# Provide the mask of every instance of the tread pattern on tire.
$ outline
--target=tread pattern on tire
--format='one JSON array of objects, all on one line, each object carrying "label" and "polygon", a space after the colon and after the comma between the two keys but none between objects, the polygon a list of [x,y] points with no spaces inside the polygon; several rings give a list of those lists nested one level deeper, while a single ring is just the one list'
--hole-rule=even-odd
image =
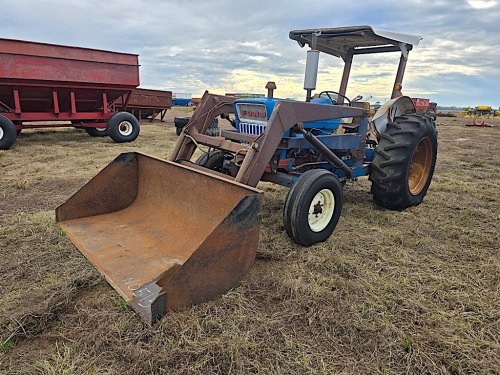
[{"label": "tread pattern on tire", "polygon": [[224,160],[224,155],[225,153],[221,150],[215,150],[203,154],[196,160],[195,164],[202,166],[205,168],[216,171],[221,172]]},{"label": "tread pattern on tire", "polygon": [[[182,129],[188,124],[191,118],[192,117],[175,117],[174,120],[174,124],[176,128],[176,134],[179,135],[182,133]],[[208,128],[206,129],[205,134],[211,136],[216,136],[220,135],[220,130],[218,126],[218,119],[216,118],[212,120],[212,121]]]},{"label": "tread pattern on tire", "polygon": [[188,124],[190,117],[175,117],[174,119],[174,123],[176,127],[182,127]]},{"label": "tread pattern on tire", "polygon": [[[375,150],[375,156],[371,165],[371,170],[369,178],[372,183],[371,191],[375,202],[384,208],[399,210],[420,204],[425,196],[432,179],[437,155],[437,133],[431,117],[417,114],[411,114],[397,117],[388,125],[387,130],[382,135],[379,143]],[[421,192],[416,195],[410,194],[408,183],[408,172],[413,153],[418,143],[425,137],[429,137],[432,145],[432,161],[428,178]]]}]

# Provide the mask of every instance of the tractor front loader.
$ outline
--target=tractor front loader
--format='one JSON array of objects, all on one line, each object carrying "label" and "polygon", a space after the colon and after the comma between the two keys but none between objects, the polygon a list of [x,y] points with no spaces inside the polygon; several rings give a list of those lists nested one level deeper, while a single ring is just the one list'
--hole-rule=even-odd
[{"label": "tractor front loader", "polygon": [[[238,283],[248,270],[254,259],[258,246],[262,193],[257,187],[259,181],[270,181],[290,188],[284,205],[283,216],[285,231],[299,245],[308,246],[327,240],[331,236],[340,217],[343,203],[343,185],[346,180],[369,176],[375,202],[386,208],[399,210],[422,203],[431,181],[437,156],[437,135],[433,118],[417,113],[410,97],[402,96],[400,89],[409,52],[421,40],[419,36],[375,30],[368,26],[291,31],[290,37],[302,46],[309,45],[304,83],[306,101],[284,100],[274,97],[275,84],[269,81],[267,97],[238,99],[206,92],[189,122],[180,135],[168,162],[138,153],[122,154],[65,203],[56,209],[56,220],[80,250],[105,276],[111,284],[150,324],[167,312],[214,298]],[[361,102],[359,97],[351,100],[345,95],[354,55],[399,52],[401,56],[391,100],[380,107],[373,118],[369,119],[369,103]],[[345,64],[339,90],[315,93],[320,52],[342,58]],[[228,125],[214,136],[206,133],[215,118],[225,119]],[[205,151],[200,157],[194,158],[197,147]]]}]

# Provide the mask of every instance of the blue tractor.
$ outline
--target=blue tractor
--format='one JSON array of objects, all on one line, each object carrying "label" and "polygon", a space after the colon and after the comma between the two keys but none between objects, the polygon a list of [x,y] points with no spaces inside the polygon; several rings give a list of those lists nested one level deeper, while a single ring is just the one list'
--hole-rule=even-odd
[{"label": "blue tractor", "polygon": [[[328,239],[337,224],[342,210],[343,186],[346,180],[367,175],[372,183],[371,191],[376,203],[385,208],[399,210],[422,203],[431,182],[437,155],[437,132],[432,117],[417,114],[411,99],[401,94],[401,86],[409,52],[421,40],[419,36],[376,30],[367,26],[290,31],[289,37],[303,47],[308,45],[304,85],[307,94],[305,102],[273,98],[274,82],[267,83],[268,96],[254,99],[235,99],[205,93],[200,105],[175,147],[171,161],[184,162],[189,160],[198,144],[212,148],[195,161],[196,165],[212,171],[238,182],[255,187],[259,181],[270,181],[290,188],[284,208],[284,226],[289,236],[299,244],[306,246]],[[369,119],[369,103],[360,101],[360,96],[351,100],[345,95],[354,56],[398,51],[401,56],[390,101],[381,106],[373,117]],[[316,85],[320,52],[342,58],[345,64],[339,91],[323,91],[313,95]],[[219,137],[211,138],[202,134],[214,116],[219,116],[230,121],[234,129],[222,130]]]},{"label": "blue tractor", "polygon": [[[56,210],[56,220],[71,240],[145,320],[152,323],[168,312],[214,298],[237,284],[250,268],[257,252],[261,219],[262,191],[256,188],[259,181],[270,181],[289,188],[283,212],[284,226],[289,236],[300,245],[309,246],[328,239],[337,225],[343,206],[343,185],[346,180],[368,175],[375,202],[385,208],[399,210],[422,203],[431,182],[437,156],[437,134],[432,117],[417,113],[411,99],[401,94],[400,90],[409,51],[420,42],[420,37],[371,29],[367,26],[292,31],[289,36],[302,46],[309,45],[304,84],[307,94],[304,102],[274,98],[275,83],[267,83],[267,98],[239,98],[205,93],[192,117],[180,134],[168,161],[135,152],[121,154]],[[369,104],[357,98],[350,100],[346,93],[353,55],[398,52],[401,56],[391,100],[381,106],[371,119]],[[340,57],[345,63],[339,90],[315,93],[320,52]],[[207,133],[214,119],[226,119],[232,125],[213,133]],[[198,157],[197,148],[206,151]]]}]

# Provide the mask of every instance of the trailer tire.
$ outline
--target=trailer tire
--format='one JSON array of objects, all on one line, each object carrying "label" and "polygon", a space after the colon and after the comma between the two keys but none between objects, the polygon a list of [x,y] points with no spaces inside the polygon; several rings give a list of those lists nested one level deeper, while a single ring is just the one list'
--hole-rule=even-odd
[{"label": "trailer tire", "polygon": [[214,150],[214,151],[203,153],[195,162],[195,164],[202,166],[205,168],[216,171],[221,172],[223,167],[224,159],[224,152],[220,150]]},{"label": "trailer tire", "polygon": [[[217,118],[214,118],[208,128],[206,129],[204,134],[215,137],[220,135],[219,123]],[[175,117],[174,119],[174,123],[176,127],[176,134],[179,135],[181,134],[183,129],[189,122],[191,118],[189,117]]]},{"label": "trailer tire", "polygon": [[179,135],[182,133],[183,128],[188,124],[191,118],[189,117],[175,117],[174,120],[174,124],[176,128],[176,135],[180,136]]},{"label": "trailer tire", "polygon": [[175,117],[174,119],[174,123],[176,126],[177,127],[183,127],[188,124],[188,123],[191,118],[189,117]]},{"label": "trailer tire", "polygon": [[287,233],[295,242],[303,246],[310,246],[316,243],[324,241],[328,239],[336,227],[342,211],[343,201],[343,193],[341,183],[337,176],[327,170],[321,169],[314,169],[305,172],[299,178],[289,191],[286,199],[283,214],[284,226]]},{"label": "trailer tire", "polygon": [[135,140],[138,136],[140,132],[140,126],[138,121],[136,117],[130,113],[126,112],[117,112],[108,120],[107,124],[108,134],[115,142],[119,143],[130,142]]},{"label": "trailer tire", "polygon": [[369,179],[372,183],[371,190],[375,202],[382,207],[395,210],[400,210],[420,204],[425,196],[431,182],[437,157],[437,131],[431,117],[417,114],[410,114],[396,117],[393,122],[388,124],[386,131],[381,134],[381,139],[375,150],[375,156],[372,162]]},{"label": "trailer tire", "polygon": [[98,128],[84,127],[85,131],[92,137],[103,137],[108,135],[108,128]]},{"label": "trailer tire", "polygon": [[9,149],[15,142],[17,137],[17,132],[14,124],[9,119],[2,115],[0,115],[0,149],[5,150]]}]

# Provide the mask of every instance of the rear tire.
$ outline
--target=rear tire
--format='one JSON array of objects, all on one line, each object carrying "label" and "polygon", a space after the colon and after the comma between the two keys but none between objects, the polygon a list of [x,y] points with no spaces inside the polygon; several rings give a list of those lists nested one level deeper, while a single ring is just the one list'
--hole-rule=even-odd
[{"label": "rear tire", "polygon": [[14,124],[9,119],[2,115],[0,115],[0,149],[5,150],[9,149],[15,142],[17,137],[17,132]]},{"label": "rear tire", "polygon": [[389,209],[399,210],[420,204],[425,196],[431,182],[434,171],[437,155],[437,132],[431,117],[417,114],[396,117],[393,123],[389,123],[386,131],[381,135],[381,139],[375,150],[375,156],[371,165],[370,179],[372,183],[371,191],[376,204]]},{"label": "rear tire", "polygon": [[343,194],[341,182],[335,174],[323,169],[313,169],[302,174],[290,190],[287,196],[284,209],[284,226],[287,233],[296,243],[305,246],[310,246],[316,243],[326,241],[335,229],[341,214],[343,202]]},{"label": "rear tire", "polygon": [[117,143],[121,143],[134,141],[138,136],[140,132],[140,126],[137,118],[130,113],[126,112],[118,112],[113,115],[107,122],[107,127],[109,136]]}]

